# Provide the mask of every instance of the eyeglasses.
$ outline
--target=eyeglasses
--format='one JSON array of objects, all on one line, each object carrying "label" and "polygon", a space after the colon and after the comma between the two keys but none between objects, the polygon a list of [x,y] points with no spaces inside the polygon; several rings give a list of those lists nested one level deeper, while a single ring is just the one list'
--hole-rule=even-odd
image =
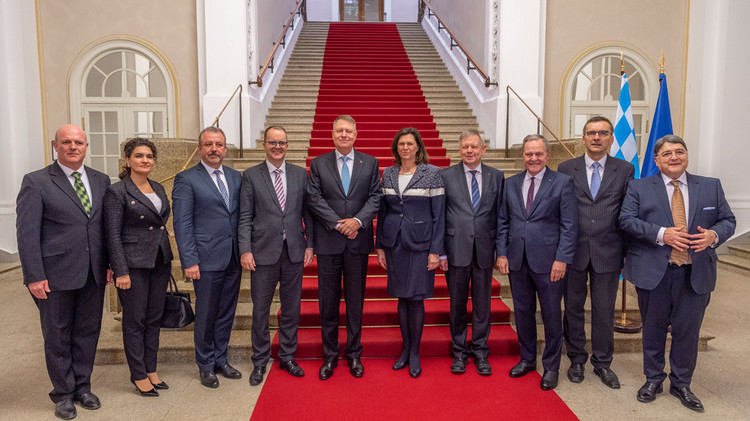
[{"label": "eyeglasses", "polygon": [[277,146],[287,146],[289,142],[285,141],[266,141],[265,143],[272,146],[276,147]]},{"label": "eyeglasses", "polygon": [[598,131],[589,131],[585,132],[585,135],[589,137],[593,137],[598,134],[601,137],[605,137],[610,135],[610,132],[606,130],[602,130]]},{"label": "eyeglasses", "polygon": [[660,157],[665,158],[669,158],[673,156],[673,155],[678,158],[684,157],[686,155],[687,151],[684,149],[676,149],[678,150],[666,151],[665,151],[659,154]]}]

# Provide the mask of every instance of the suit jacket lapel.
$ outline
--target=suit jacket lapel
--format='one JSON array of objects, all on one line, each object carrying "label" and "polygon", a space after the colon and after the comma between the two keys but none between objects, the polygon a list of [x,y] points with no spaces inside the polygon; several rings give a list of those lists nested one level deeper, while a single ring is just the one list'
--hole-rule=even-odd
[{"label": "suit jacket lapel", "polygon": [[524,170],[521,174],[523,174],[517,178],[518,187],[515,189],[518,203],[521,208],[523,213],[527,216],[524,204],[524,194],[523,187],[527,171]]},{"label": "suit jacket lapel", "polygon": [[144,195],[140,190],[134,183],[130,177],[127,177],[122,180],[125,184],[127,192],[130,194],[150,210],[158,216],[160,216],[160,212],[154,206],[153,202]]},{"label": "suit jacket lapel", "polygon": [[662,178],[661,173],[659,173],[652,177],[653,186],[657,199],[665,213],[665,215],[671,226],[674,226],[674,222],[672,217],[671,206],[669,202],[665,184]]},{"label": "suit jacket lapel", "polygon": [[538,206],[541,201],[540,198],[544,196],[549,188],[554,177],[550,169],[546,167],[543,180],[541,180],[541,184],[538,191],[534,196],[534,200],[532,206],[531,211],[529,215],[533,213]]},{"label": "suit jacket lapel", "polygon": [[[197,171],[200,178],[203,179],[207,186],[215,195],[220,201],[223,206],[224,201],[222,196],[213,180],[213,178],[208,172],[200,161],[196,167],[196,171]],[[226,208],[226,206],[223,207]]]},{"label": "suit jacket lapel", "polygon": [[[329,153],[326,158],[326,165],[331,173],[331,177],[335,180],[337,180],[337,184],[343,196],[346,196],[346,192],[344,192],[340,174],[339,173],[337,165],[337,158],[335,150]],[[351,184],[353,183],[353,179],[350,179],[350,190],[351,188]]]},{"label": "suit jacket lapel", "polygon": [[607,191],[605,190],[613,183],[615,179],[618,175],[618,168],[617,164],[615,160],[620,159],[608,156],[600,186],[599,192]]},{"label": "suit jacket lapel", "polygon": [[102,177],[99,173],[88,167],[85,167],[86,172],[89,183],[89,187],[91,188],[90,197],[90,201],[92,205],[91,210],[91,216],[93,217],[96,213],[100,212],[103,207],[103,201],[104,191],[107,185],[103,182]]},{"label": "suit jacket lapel", "polygon": [[393,188],[399,196],[401,194],[399,185],[398,180],[398,167],[388,167],[383,173],[383,180],[382,187]]},{"label": "suit jacket lapel", "polygon": [[[350,181],[349,191],[353,191],[355,187],[355,183],[357,183],[359,176],[362,171],[363,163],[363,159],[360,153],[355,150],[354,152],[354,156]],[[343,185],[342,190],[343,192]]]},{"label": "suit jacket lapel", "polygon": [[[687,178],[689,201],[688,208],[689,206],[688,227],[685,229],[692,227],[695,216],[697,212],[697,208],[698,200],[700,197],[700,184],[699,180],[693,177],[688,173]],[[710,227],[702,227],[707,229]]]},{"label": "suit jacket lapel", "polygon": [[473,210],[472,202],[471,198],[471,194],[468,187],[466,176],[464,169],[463,163],[459,162],[455,167],[455,172],[456,180],[460,187],[459,187],[464,197],[464,202],[469,208]]},{"label": "suit jacket lapel", "polygon": [[[422,164],[419,164],[416,169],[414,174],[410,180],[405,188],[405,190],[411,188],[411,186],[415,184],[418,180],[424,177],[426,169],[426,165]],[[398,173],[396,173],[396,178],[398,178]],[[398,186],[398,182],[396,182],[397,187]]]},{"label": "suit jacket lapel", "polygon": [[67,177],[56,161],[54,164],[50,165],[50,173],[52,181],[67,194],[80,210],[85,214],[85,211],[81,202],[81,201],[69,181]]},{"label": "suit jacket lapel", "polygon": [[[584,156],[580,156],[582,157],[577,158],[574,164],[573,168],[574,170],[573,177],[575,181],[581,188],[586,194],[589,199],[593,201],[594,199],[591,194],[591,190],[589,185],[587,169]],[[605,169],[605,175],[606,173],[606,168],[609,168],[609,164]],[[600,186],[600,192],[602,189]]]},{"label": "suit jacket lapel", "polygon": [[[260,174],[258,176],[263,180],[263,184],[266,186],[269,195],[272,199],[276,205],[280,213],[285,213],[281,210],[281,206],[275,189],[274,182],[268,170],[267,164],[264,162],[261,166],[257,167]],[[287,170],[286,176],[287,180],[287,185],[289,185],[290,175]],[[285,192],[288,202],[288,191]]]}]

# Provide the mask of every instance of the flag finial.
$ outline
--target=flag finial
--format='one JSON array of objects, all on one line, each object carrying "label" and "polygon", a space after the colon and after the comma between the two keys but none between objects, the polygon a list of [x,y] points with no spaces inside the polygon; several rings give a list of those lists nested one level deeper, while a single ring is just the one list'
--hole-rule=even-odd
[{"label": "flag finial", "polygon": [[624,56],[624,52],[622,48],[621,49],[621,75],[625,74],[625,69]]},{"label": "flag finial", "polygon": [[662,51],[660,55],[660,59],[658,63],[660,68],[660,74],[664,74],[666,72],[664,71],[665,65],[665,59]]}]

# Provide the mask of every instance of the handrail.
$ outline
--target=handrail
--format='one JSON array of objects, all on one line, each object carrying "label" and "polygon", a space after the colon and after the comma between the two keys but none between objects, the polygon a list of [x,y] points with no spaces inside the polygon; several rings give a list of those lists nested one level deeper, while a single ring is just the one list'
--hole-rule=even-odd
[{"label": "handrail", "polygon": [[[239,90],[240,97],[238,102],[239,106],[239,121],[240,143],[240,158],[243,158],[243,148],[244,150],[243,141],[242,118],[242,100],[241,96],[242,92],[242,84],[239,84],[225,104],[224,106],[210,126],[219,127],[219,120]],[[186,169],[193,159],[198,150],[198,145],[196,147],[180,170],[159,182],[163,183],[172,179],[180,172]]]},{"label": "handrail", "polygon": [[280,35],[277,38],[269,55],[261,68],[256,80],[257,81],[249,81],[249,84],[257,84],[258,87],[262,87],[263,83],[263,77],[268,69],[270,67],[272,74],[274,67],[274,57],[279,45],[282,45],[285,49],[286,39],[286,33],[289,28],[294,28],[293,22],[296,14],[303,16],[303,20],[306,20],[306,12],[305,14],[306,6],[306,0],[299,0],[286,24],[284,25]]},{"label": "handrail", "polygon": [[444,22],[432,8],[429,2],[425,0],[421,0],[421,4],[425,5],[428,9],[428,18],[434,16],[438,22],[438,33],[444,28],[450,37],[450,50],[457,46],[467,58],[467,75],[472,70],[476,70],[477,72],[484,81],[485,88],[493,85],[498,87],[498,81],[492,82],[484,69],[480,65],[471,55],[468,51],[455,36],[451,30],[446,26]]},{"label": "handrail", "polygon": [[538,128],[540,123],[563,148],[569,153],[571,157],[576,157],[573,153],[543,121],[509,84],[506,87],[506,125],[505,148],[506,159],[509,154],[509,129],[510,97],[509,92],[512,92],[534,116],[537,120],[537,126]]}]

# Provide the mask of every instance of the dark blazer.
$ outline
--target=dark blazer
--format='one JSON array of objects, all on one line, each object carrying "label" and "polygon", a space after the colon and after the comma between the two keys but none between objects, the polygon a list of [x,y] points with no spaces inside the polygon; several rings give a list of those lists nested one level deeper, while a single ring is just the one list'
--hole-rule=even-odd
[{"label": "dark blazer", "polygon": [[232,208],[227,210],[219,191],[205,167],[200,161],[196,166],[180,172],[175,178],[172,195],[173,203],[173,227],[182,267],[186,269],[199,263],[201,271],[221,271],[227,267],[234,252],[238,254],[237,231],[239,216],[239,211],[241,176],[239,172],[227,166],[223,166]]},{"label": "dark blazer", "polygon": [[150,185],[162,202],[162,208],[157,210],[151,201],[138,188],[128,175],[120,182],[110,185],[104,196],[104,217],[107,245],[110,261],[110,265],[116,277],[125,275],[130,273],[129,268],[138,268],[151,269],[155,267],[157,254],[161,250],[163,258],[162,263],[168,263],[173,257],[166,225],[170,214],[170,207],[168,198],[162,185],[155,181],[149,180]]},{"label": "dark blazer", "polygon": [[17,199],[17,213],[16,228],[19,253],[25,285],[47,279],[50,290],[71,290],[83,288],[87,280],[90,267],[98,285],[106,284],[107,260],[102,219],[104,193],[110,183],[109,176],[85,166],[91,190],[90,195],[92,205],[90,219],[86,214],[78,196],[59,164],[55,162],[45,168],[25,175]]},{"label": "dark blazer", "polygon": [[285,232],[290,262],[303,262],[305,249],[313,247],[313,227],[312,216],[308,209],[306,188],[308,177],[305,169],[289,163],[285,163],[287,185],[285,196],[285,210],[282,211],[275,190],[273,178],[269,172],[267,162],[264,162],[244,171],[242,178],[240,215],[239,224],[239,253],[251,252],[257,264],[268,265],[276,263],[281,255],[283,244],[283,233]]},{"label": "dark blazer", "polygon": [[[637,287],[651,291],[660,283],[667,268],[672,248],[668,245],[660,246],[656,244],[657,235],[661,227],[674,227],[668,195],[661,174],[630,182],[620,215],[620,226],[631,238],[623,275]],[[726,200],[719,179],[698,176],[687,173],[688,195],[688,234],[698,234],[697,227],[714,230],[718,236],[720,245],[734,234],[736,220]],[[709,247],[700,252],[688,251],[692,262],[691,283],[693,290],[700,295],[714,290],[716,281],[716,266],[717,256],[714,248]]]},{"label": "dark blazer", "polygon": [[573,178],[575,184],[579,215],[577,248],[572,266],[575,270],[584,271],[590,262],[595,272],[602,273],[619,272],[622,268],[626,250],[625,234],[619,229],[619,219],[620,209],[627,189],[628,181],[634,179],[634,167],[631,163],[611,156],[607,156],[601,184],[596,199],[591,196],[584,155],[561,163],[557,171]]},{"label": "dark blazer", "polygon": [[456,165],[443,169],[441,173],[445,187],[446,199],[445,224],[445,247],[449,264],[453,266],[465,267],[471,264],[474,245],[476,245],[477,263],[479,267],[485,269],[493,266],[496,256],[495,243],[497,235],[497,213],[501,203],[505,179],[503,172],[484,164],[481,165],[482,175],[482,193],[477,213],[473,211],[471,196],[466,180],[463,163],[461,162]]},{"label": "dark blazer", "polygon": [[576,248],[578,220],[578,211],[573,180],[569,177],[546,168],[543,180],[535,197],[530,214],[526,214],[522,189],[526,170],[511,177],[506,181],[503,204],[499,213],[497,245],[498,256],[507,256],[510,270],[515,271],[520,270],[525,252],[531,270],[537,273],[549,273],[554,261],[572,264]]},{"label": "dark blazer", "polygon": [[[374,248],[372,222],[378,211],[381,196],[379,168],[377,158],[355,151],[348,195],[345,195],[337,167],[335,151],[314,158],[310,164],[310,178],[307,188],[309,205],[314,217],[314,248],[316,254],[340,254],[346,249],[353,253],[365,254],[373,252]],[[335,230],[338,220],[353,217],[358,218],[362,225],[356,239],[350,240]]]},{"label": "dark blazer", "polygon": [[393,248],[400,233],[400,243],[405,249],[415,251],[427,251],[431,254],[444,255],[444,230],[445,224],[444,215],[445,199],[444,190],[439,168],[428,164],[420,164],[402,194],[399,190],[399,166],[395,165],[385,169],[382,182],[383,195],[378,215],[377,238],[377,249]]}]

